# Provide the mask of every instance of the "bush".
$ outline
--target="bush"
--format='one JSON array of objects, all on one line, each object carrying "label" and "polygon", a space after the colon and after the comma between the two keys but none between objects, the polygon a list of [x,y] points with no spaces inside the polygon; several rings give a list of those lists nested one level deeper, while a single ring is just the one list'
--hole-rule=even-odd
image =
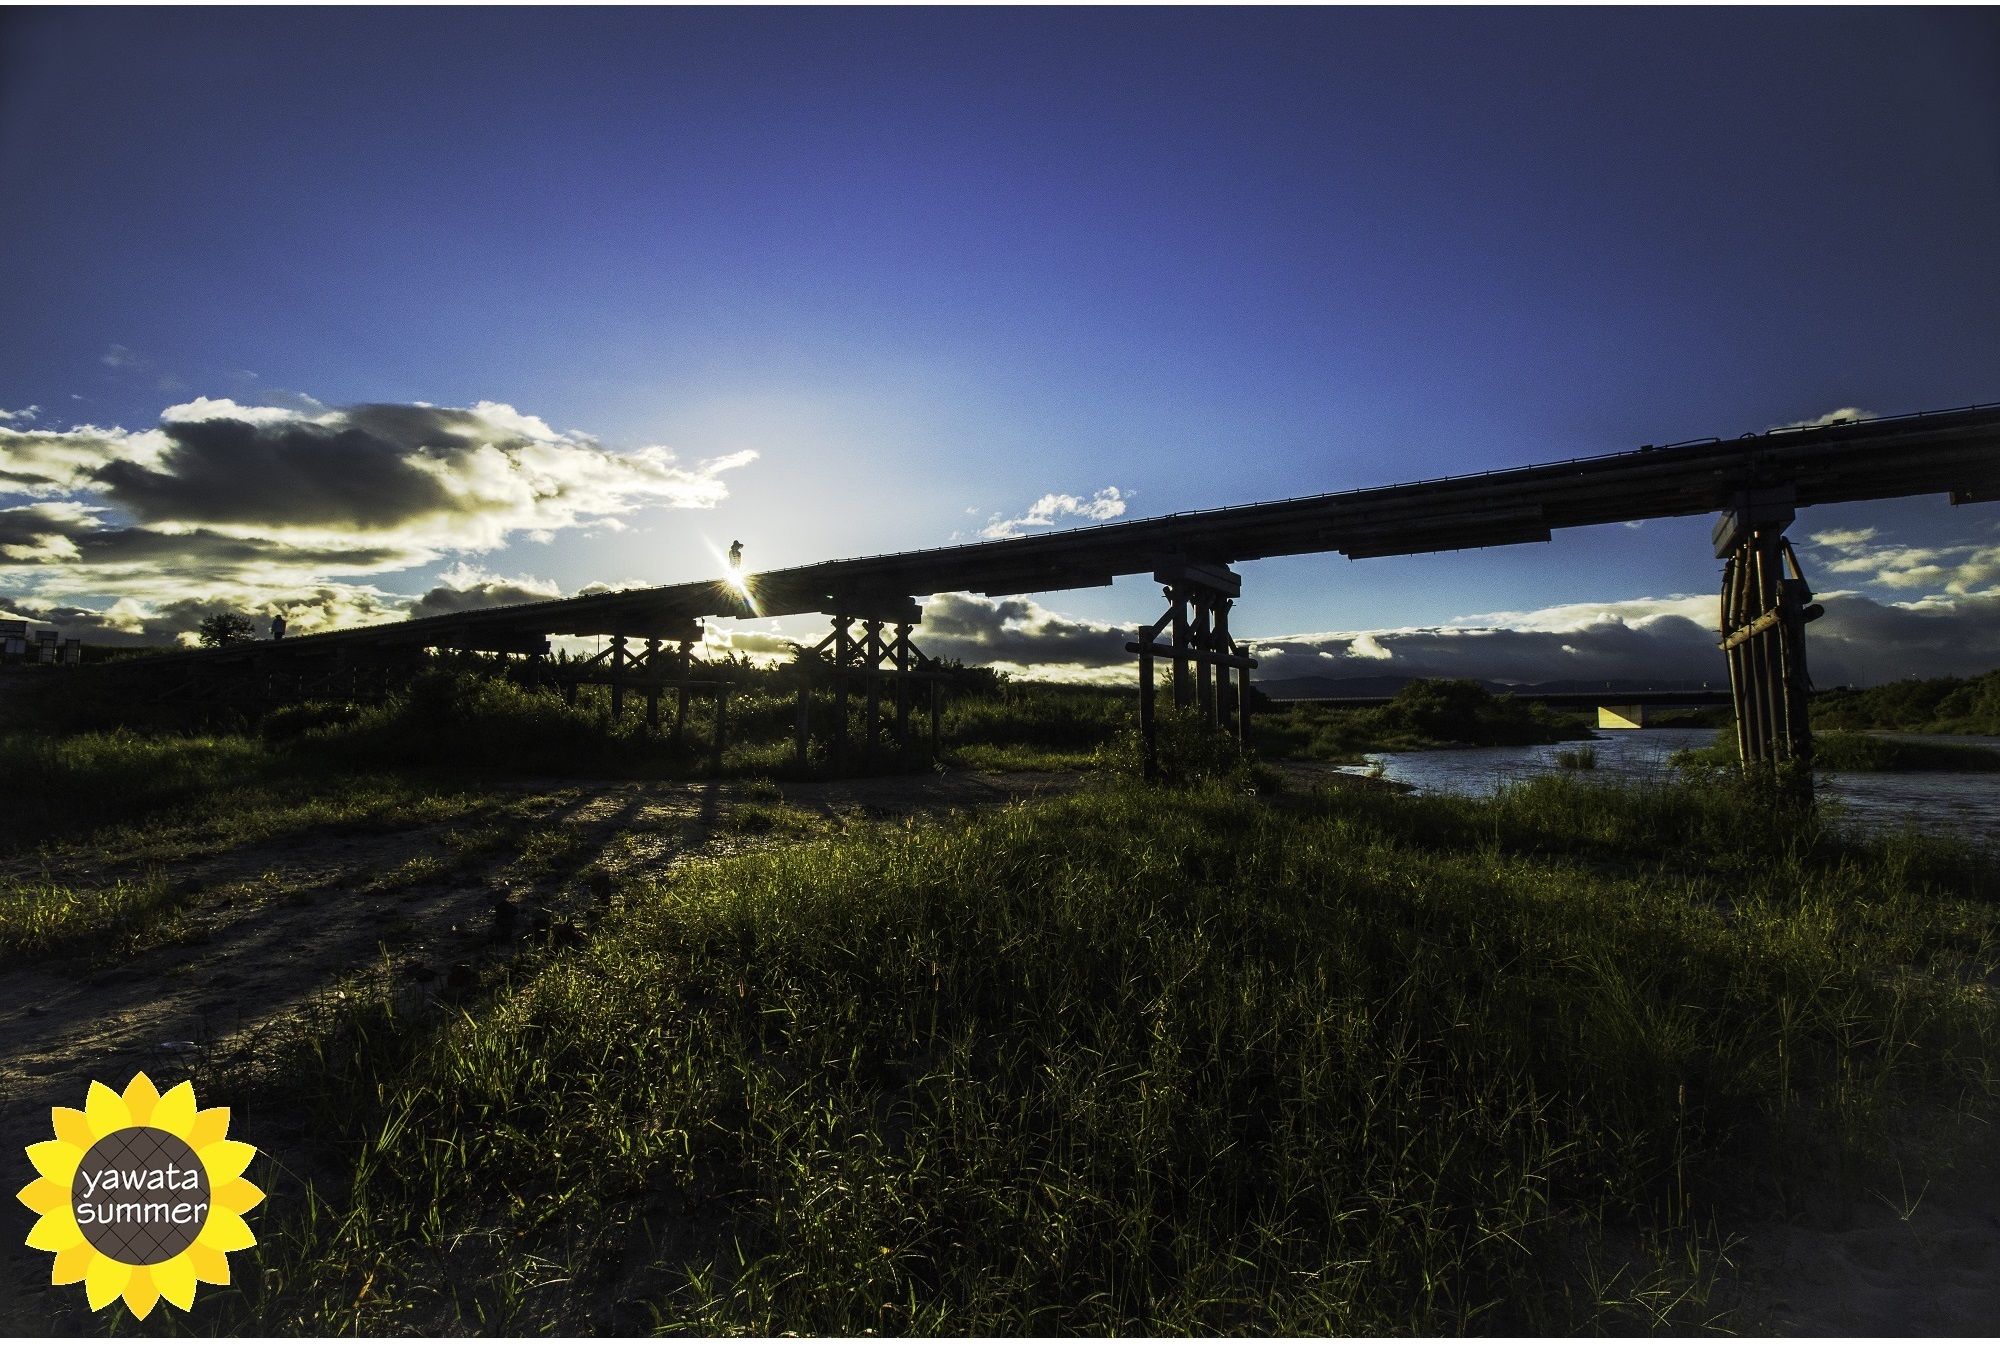
[{"label": "bush", "polygon": [[1816,728],[1855,730],[1877,729],[1937,733],[2000,735],[2000,669],[1973,679],[1944,678],[1903,680],[1859,692],[1822,694],[1812,701],[1812,720]]}]

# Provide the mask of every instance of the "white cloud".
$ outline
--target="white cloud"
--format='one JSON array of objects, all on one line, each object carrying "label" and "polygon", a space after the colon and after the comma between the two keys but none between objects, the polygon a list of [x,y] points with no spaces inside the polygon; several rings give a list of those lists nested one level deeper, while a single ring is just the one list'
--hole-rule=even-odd
[{"label": "white cloud", "polygon": [[1004,539],[1023,535],[1022,527],[1051,527],[1059,516],[1075,517],[1094,522],[1104,522],[1123,516],[1128,507],[1117,486],[1107,486],[1086,500],[1074,495],[1050,493],[1038,498],[1020,517],[1005,519],[995,513],[979,534],[985,539]]},{"label": "white cloud", "polygon": [[1921,547],[1878,542],[1875,529],[1823,531],[1808,539],[1818,549],[1811,555],[1816,568],[1835,575],[1857,575],[1882,588],[1905,592],[1922,590],[1935,599],[1969,596],[2000,588],[2000,544],[1965,543],[1936,547]]},{"label": "white cloud", "polygon": [[[114,598],[160,615],[190,597],[260,608],[304,597],[317,609],[377,615],[392,604],[377,592],[338,580],[420,566],[444,556],[490,551],[522,536],[542,542],[571,529],[622,530],[630,513],[651,508],[710,508],[729,494],[723,474],[756,459],[751,450],[683,466],[668,447],[611,450],[583,432],[558,433],[540,418],[495,401],[460,409],[415,405],[365,405],[333,410],[300,396],[284,406],[202,397],[163,410],[160,427],[138,431],[82,425],[65,431],[0,428],[0,495],[31,502],[0,506],[0,587],[63,599]],[[449,610],[451,591],[480,596],[506,583],[536,593],[544,582],[453,576],[448,570],[439,610]]]}]

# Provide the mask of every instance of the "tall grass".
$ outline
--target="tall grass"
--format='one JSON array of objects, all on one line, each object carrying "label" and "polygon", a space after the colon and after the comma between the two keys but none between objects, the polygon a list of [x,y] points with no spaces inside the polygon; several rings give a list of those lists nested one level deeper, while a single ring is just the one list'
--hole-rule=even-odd
[{"label": "tall grass", "polygon": [[173,807],[188,800],[247,784],[268,773],[274,761],[266,748],[244,736],[145,735],[117,730],[69,735],[11,733],[0,737],[0,852],[22,850],[53,836],[69,836]]},{"label": "tall grass", "polygon": [[349,1166],[343,1186],[294,1211],[262,1253],[266,1270],[199,1322],[256,1331],[659,1331],[701,1333],[1459,1333],[1660,1330],[1701,1326],[1727,1208],[1893,1152],[1910,1116],[1929,1108],[1992,1107],[1996,1017],[1984,976],[2000,959],[1993,861],[1922,837],[1859,845],[1731,783],[1602,787],[1554,777],[1478,801],[1343,788],[1279,806],[1218,784],[1170,793],[1122,785],[943,824],[836,836],[687,868],[664,884],[632,885],[585,950],[547,954],[503,982],[464,1020],[434,1030],[384,1013],[302,1044],[284,1115],[323,1126]]},{"label": "tall grass", "polygon": [[136,880],[116,880],[100,888],[64,886],[47,879],[0,881],[0,972],[57,955],[101,963],[123,959],[148,945],[178,920],[192,892],[172,886],[156,873]]}]

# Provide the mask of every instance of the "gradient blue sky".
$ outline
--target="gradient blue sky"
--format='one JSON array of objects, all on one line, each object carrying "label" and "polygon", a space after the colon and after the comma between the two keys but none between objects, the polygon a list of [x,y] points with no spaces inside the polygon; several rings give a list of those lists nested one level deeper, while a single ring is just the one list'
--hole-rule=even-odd
[{"label": "gradient blue sky", "polygon": [[[13,428],[152,427],[163,407],[201,396],[267,404],[276,390],[326,402],[504,403],[615,448],[670,445],[685,464],[756,448],[715,508],[639,510],[626,531],[572,529],[469,557],[482,570],[558,583],[711,576],[710,544],[745,538],[757,567],[943,543],[1053,493],[1120,488],[1132,516],[1332,490],[1763,428],[1853,406],[1886,414],[2000,399],[2000,21],[1991,10],[451,10],[12,12],[0,54],[0,409],[37,412]],[[1563,532],[1554,544],[1354,564],[1336,556],[1247,565],[1240,634],[1413,628],[1473,615],[1712,591],[1705,520]],[[2000,512],[1926,500],[1808,512],[1795,537],[1874,528],[1873,543],[1935,553],[1957,585],[1859,566],[1816,582],[1934,611],[2000,589]],[[1039,600],[1071,617],[1129,621],[1152,609],[1149,584]],[[365,580],[394,595],[422,594],[454,556]]]}]

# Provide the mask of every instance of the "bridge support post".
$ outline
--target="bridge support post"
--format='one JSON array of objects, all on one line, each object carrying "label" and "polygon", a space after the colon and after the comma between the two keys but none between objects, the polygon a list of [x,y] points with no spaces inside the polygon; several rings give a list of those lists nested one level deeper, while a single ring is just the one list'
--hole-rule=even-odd
[{"label": "bridge support post", "polygon": [[1187,590],[1177,585],[1170,585],[1165,591],[1170,610],[1161,619],[1170,626],[1171,643],[1175,652],[1172,664],[1172,690],[1174,705],[1178,708],[1185,707],[1190,699],[1190,676],[1186,653],[1191,637],[1191,628],[1188,613],[1190,599]]},{"label": "bridge support post", "polygon": [[1713,533],[1717,558],[1725,560],[1720,605],[1721,647],[1727,656],[1741,761],[1746,768],[1787,764],[1809,769],[1812,753],[1809,708],[1811,684],[1805,661],[1804,625],[1825,611],[1814,603],[1791,544],[1781,533],[1794,519],[1792,491],[1788,488],[1738,494],[1735,508],[1722,514]]},{"label": "bridge support post", "polygon": [[648,637],[646,644],[642,671],[645,677],[646,703],[645,725],[648,730],[657,733],[659,727],[660,663],[660,645],[657,637]]},{"label": "bridge support post", "polygon": [[862,661],[865,672],[864,684],[865,698],[865,740],[863,762],[864,770],[873,771],[877,760],[880,692],[880,669],[884,648],[880,635],[883,623],[873,619],[864,619]]},{"label": "bridge support post", "polygon": [[683,751],[685,746],[685,728],[690,696],[691,661],[692,640],[682,639],[678,645],[676,712],[672,735],[672,747],[676,753]]},{"label": "bridge support post", "polygon": [[833,647],[834,673],[834,728],[832,753],[833,773],[836,779],[846,775],[848,757],[848,699],[849,671],[853,662],[852,652],[853,642],[848,630],[853,624],[853,617],[843,615],[834,617]]},{"label": "bridge support post", "polygon": [[1143,775],[1149,784],[1158,778],[1156,698],[1154,676],[1154,658],[1158,626],[1141,626],[1138,641],[1140,726],[1143,755]]},{"label": "bridge support post", "polygon": [[714,686],[715,694],[714,728],[710,759],[710,771],[712,776],[719,777],[722,771],[726,739],[728,694],[729,688],[725,682],[717,681]]},{"label": "bridge support post", "polygon": [[942,674],[934,667],[930,673],[929,688],[929,748],[931,765],[936,768],[941,766]]},{"label": "bridge support post", "polygon": [[897,764],[900,770],[909,762],[910,674],[913,647],[910,639],[911,625],[906,622],[897,622],[895,629],[895,637],[890,651],[895,668],[895,736],[897,747]]},{"label": "bridge support post", "polygon": [[[875,767],[883,736],[888,733],[883,705],[882,666],[886,659],[895,665],[895,734],[898,766],[907,761],[914,670],[929,663],[910,637],[922,614],[913,599],[871,595],[831,597],[832,633],[798,655],[800,706],[795,735],[801,768],[806,767],[810,752],[807,733],[808,712],[816,665],[825,660],[831,662],[834,706],[830,746],[833,777],[845,777],[850,771],[849,697],[859,669],[864,710],[862,768]],[[863,634],[857,639],[850,630],[859,620]],[[893,639],[884,639],[884,626],[893,626]],[[933,716],[933,747],[937,743]]]},{"label": "bridge support post", "polygon": [[1190,629],[1190,647],[1196,656],[1194,663],[1195,705],[1205,728],[1216,728],[1216,692],[1212,677],[1212,666],[1206,657],[1211,641],[1211,599],[1197,593],[1192,599],[1192,615]]},{"label": "bridge support post", "polygon": [[[1205,730],[1227,730],[1232,669],[1240,672],[1236,736],[1248,746],[1248,672],[1257,665],[1244,648],[1233,645],[1228,628],[1228,613],[1240,592],[1241,578],[1224,565],[1175,557],[1156,561],[1155,580],[1163,585],[1168,608],[1154,625],[1140,627],[1140,640],[1125,647],[1139,657],[1141,735],[1147,780],[1156,780],[1159,774],[1154,656],[1173,661],[1174,697],[1177,708],[1195,707]],[[1172,637],[1169,645],[1159,642],[1162,631]]]},{"label": "bridge support post", "polygon": [[802,663],[797,666],[799,671],[796,699],[795,734],[795,756],[798,767],[802,773],[809,769],[809,731],[811,692],[812,688],[810,667]]},{"label": "bridge support post", "polygon": [[625,673],[629,660],[625,636],[621,634],[611,637],[610,666],[611,715],[614,726],[622,718],[625,692]]},{"label": "bridge support post", "polygon": [[1237,736],[1243,748],[1249,750],[1251,743],[1251,691],[1248,671],[1255,666],[1247,646],[1235,646],[1233,652],[1240,662],[1235,667],[1238,674],[1239,697],[1237,705]]}]

